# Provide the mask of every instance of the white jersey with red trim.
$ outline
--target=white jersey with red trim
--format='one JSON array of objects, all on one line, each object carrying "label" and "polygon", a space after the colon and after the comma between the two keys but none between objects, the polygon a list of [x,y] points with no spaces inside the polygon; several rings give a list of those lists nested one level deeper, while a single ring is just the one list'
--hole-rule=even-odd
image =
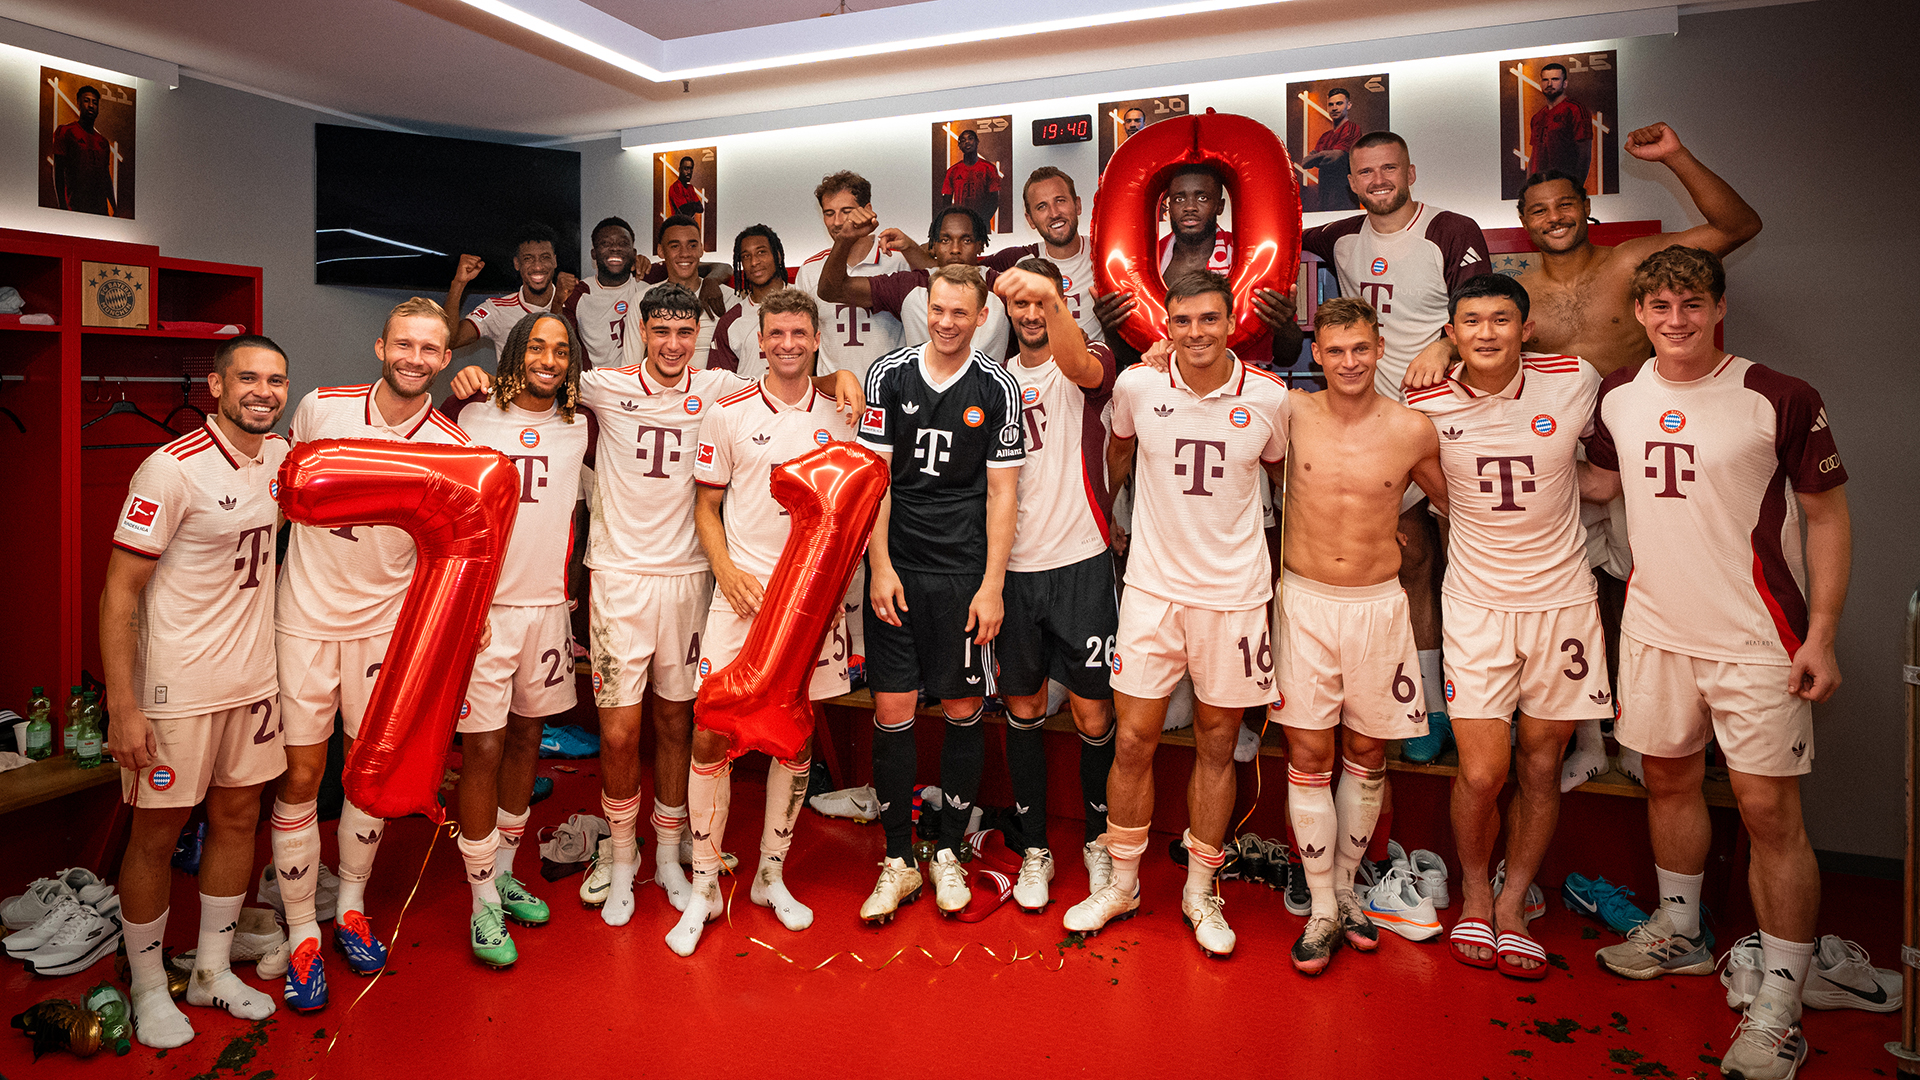
[{"label": "white jersey with red trim", "polygon": [[520,497],[516,517],[492,602],[497,606],[544,607],[566,603],[566,564],[573,546],[574,507],[580,496],[582,464],[591,444],[593,414],[582,410],[568,424],[556,406],[535,414],[508,402],[504,409],[485,394],[453,404],[450,414],[476,445],[490,447],[506,455],[520,473]]},{"label": "white jersey with red trim", "polygon": [[1007,570],[1032,573],[1069,565],[1097,556],[1107,548],[1111,501],[1106,482],[1105,459],[1107,429],[1102,416],[1112,398],[1117,366],[1112,353],[1104,344],[1089,343],[1089,350],[1101,369],[1101,381],[1094,387],[1082,387],[1065,376],[1051,359],[1029,368],[1017,354],[1006,366],[1018,384],[1027,451],[1017,487],[1018,508],[1015,534]]},{"label": "white jersey with red trim", "polygon": [[[717,319],[701,302],[695,352],[690,364],[695,370],[708,367],[708,357],[714,342]],[[641,365],[646,359],[646,346],[642,322],[636,313],[633,337],[629,339],[624,360],[627,365]],[[738,302],[739,296],[730,286],[720,285],[723,312]],[[641,295],[669,283],[664,281],[647,284]],[[690,290],[698,299],[700,287]]]},{"label": "white jersey with red trim", "polygon": [[1827,492],[1847,482],[1820,395],[1808,383],[1730,354],[1709,375],[1685,383],[1663,379],[1657,359],[1612,373],[1601,385],[1596,431],[1586,446],[1592,464],[1621,474],[1634,566],[1623,617],[1622,632],[1637,641],[1683,655],[1730,663],[1788,665],[1808,631],[1804,554],[1796,493]]},{"label": "white jersey with red trim", "polygon": [[202,715],[266,699],[278,692],[274,642],[275,535],[279,518],[273,483],[290,446],[275,434],[265,435],[256,457],[240,453],[210,417],[203,427],[156,450],[136,470],[112,539],[114,546],[158,562],[139,602],[133,681],[137,704],[151,718],[169,718]]},{"label": "white jersey with red trim", "polygon": [[1590,433],[1601,376],[1580,357],[1528,354],[1511,382],[1497,394],[1477,391],[1455,378],[1409,395],[1408,406],[1427,415],[1438,429],[1442,467],[1448,486],[1451,532],[1443,591],[1449,596],[1488,609],[1516,612],[1546,611],[1591,601],[1597,590],[1586,557],[1575,462],[1581,439]]},{"label": "white jersey with red trim", "polygon": [[710,568],[695,536],[693,466],[703,421],[715,402],[752,384],[730,372],[690,368],[671,386],[658,383],[642,365],[582,373],[579,404],[594,411],[599,426],[594,454],[591,528],[586,564],[595,570],[654,575],[678,575],[705,572]]},{"label": "white jersey with red trim", "polygon": [[534,306],[527,303],[519,290],[505,296],[490,298],[484,301],[465,317],[465,321],[473,325],[479,335],[493,347],[497,363],[509,334],[517,323],[528,314],[561,310],[563,305],[556,288],[548,304],[542,307]]},{"label": "white jersey with red trim", "polygon": [[596,277],[583,280],[566,302],[565,311],[575,324],[585,351],[584,364],[586,368],[624,366],[627,362],[629,343],[640,334],[639,300],[650,287],[637,276],[629,276],[625,282],[614,286],[603,285]]},{"label": "white jersey with red trim", "polygon": [[[280,577],[276,616],[278,630],[294,636],[319,641],[359,640],[394,629],[415,564],[415,543],[403,529],[391,526],[348,526],[330,530],[294,523],[284,574]],[[465,433],[424,398],[425,407],[396,426],[389,425],[372,399],[376,384],[315,389],[302,399],[289,426],[289,439],[296,446],[315,440],[353,438],[454,446],[472,445]]]},{"label": "white jersey with red trim", "polygon": [[1168,601],[1223,613],[1257,607],[1271,598],[1273,577],[1264,535],[1261,500],[1263,464],[1284,460],[1292,410],[1287,390],[1276,377],[1236,359],[1225,383],[1202,397],[1189,388],[1176,362],[1164,373],[1139,364],[1118,376],[1113,392],[1112,431],[1115,438],[1135,438],[1133,530],[1125,576],[1126,585]]},{"label": "white jersey with red trim", "polygon": [[788,404],[771,393],[763,380],[720,400],[708,413],[701,431],[694,467],[695,483],[726,490],[723,512],[728,553],[736,568],[766,583],[772,575],[790,532],[789,512],[771,496],[770,477],[772,469],[832,442],[853,442],[856,436],[850,418],[836,410],[834,399],[810,387],[799,404]]},{"label": "white jersey with red trim", "polygon": [[1393,400],[1402,402],[1401,384],[1412,361],[1426,347],[1438,339],[1449,317],[1449,299],[1453,290],[1471,278],[1491,271],[1487,245],[1478,225],[1469,217],[1417,203],[1408,225],[1390,234],[1376,231],[1365,213],[1305,230],[1301,247],[1334,266],[1342,295],[1362,299],[1378,311],[1384,353],[1376,369],[1376,390]]},{"label": "white jersey with red trim", "polygon": [[[795,286],[813,296],[820,305],[821,325],[818,374],[841,370],[851,370],[864,384],[866,373],[875,360],[902,347],[902,327],[898,318],[885,312],[828,303],[819,297],[819,279],[830,248],[809,258],[796,275]],[[847,267],[850,276],[869,277],[911,269],[904,257],[897,253],[884,251],[876,241],[866,258]]]}]

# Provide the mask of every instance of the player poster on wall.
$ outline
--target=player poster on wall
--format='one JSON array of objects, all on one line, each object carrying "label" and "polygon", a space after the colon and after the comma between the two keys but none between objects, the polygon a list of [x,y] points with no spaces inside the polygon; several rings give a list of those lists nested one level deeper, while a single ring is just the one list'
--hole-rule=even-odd
[{"label": "player poster on wall", "polygon": [[981,118],[956,120],[932,124],[932,213],[953,205],[965,206],[980,215],[992,232],[1011,233],[1015,216],[1013,205],[1014,187],[1006,182],[1012,167],[1011,114]]},{"label": "player poster on wall", "polygon": [[[667,217],[677,214],[693,217],[701,226],[703,247],[709,252],[717,250],[717,227],[716,204],[717,192],[716,147],[705,147],[654,153],[654,235]],[[648,237],[636,238],[643,246],[649,243]]]},{"label": "player poster on wall", "polygon": [[1094,119],[1099,131],[1100,170],[1103,174],[1112,155],[1119,146],[1144,127],[1172,116],[1186,115],[1189,105],[1188,95],[1181,94],[1103,103]]},{"label": "player poster on wall", "polygon": [[1517,198],[1526,176],[1554,170],[1581,179],[1588,195],[1618,193],[1617,52],[1607,51],[1498,61],[1501,99],[1500,151],[1503,200]]},{"label": "player poster on wall", "polygon": [[1348,152],[1364,133],[1390,129],[1388,74],[1382,73],[1286,84],[1288,151],[1300,179],[1302,212],[1355,210],[1360,207],[1349,186]]},{"label": "player poster on wall", "polygon": [[45,67],[40,70],[40,122],[38,146],[39,206],[125,218],[135,217],[135,88]]}]

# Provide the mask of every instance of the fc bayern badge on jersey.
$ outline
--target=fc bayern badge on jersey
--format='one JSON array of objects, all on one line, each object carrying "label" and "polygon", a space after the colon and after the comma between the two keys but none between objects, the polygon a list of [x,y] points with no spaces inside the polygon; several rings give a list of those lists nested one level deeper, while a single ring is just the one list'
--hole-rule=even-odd
[{"label": "fc bayern badge on jersey", "polygon": [[156,765],[150,770],[148,780],[149,786],[155,791],[165,791],[171,789],[177,776],[171,767],[164,765]]}]

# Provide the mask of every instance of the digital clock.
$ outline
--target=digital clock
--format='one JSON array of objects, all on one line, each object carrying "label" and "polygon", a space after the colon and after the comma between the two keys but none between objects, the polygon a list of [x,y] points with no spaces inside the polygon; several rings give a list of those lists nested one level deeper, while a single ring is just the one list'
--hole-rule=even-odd
[{"label": "digital clock", "polygon": [[1089,141],[1093,138],[1092,117],[1089,113],[1081,115],[1034,120],[1032,141],[1035,146],[1055,145]]}]

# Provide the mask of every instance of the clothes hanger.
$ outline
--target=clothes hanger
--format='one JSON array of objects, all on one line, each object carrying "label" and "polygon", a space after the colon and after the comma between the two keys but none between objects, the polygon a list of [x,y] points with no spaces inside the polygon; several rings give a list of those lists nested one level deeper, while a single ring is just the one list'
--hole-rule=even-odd
[{"label": "clothes hanger", "polygon": [[167,432],[171,438],[162,442],[85,445],[81,449],[155,448],[166,445],[181,434],[162,421],[152,417],[126,397],[123,389],[121,398],[115,401],[105,413],[81,425],[82,431],[114,415],[131,414]]},{"label": "clothes hanger", "polygon": [[196,416],[200,424],[204,424],[208,417],[206,413],[191,403],[190,398],[194,381],[190,375],[183,375],[181,391],[183,396],[183,402],[168,414],[162,424],[171,429],[175,417],[184,412],[190,412]]}]

